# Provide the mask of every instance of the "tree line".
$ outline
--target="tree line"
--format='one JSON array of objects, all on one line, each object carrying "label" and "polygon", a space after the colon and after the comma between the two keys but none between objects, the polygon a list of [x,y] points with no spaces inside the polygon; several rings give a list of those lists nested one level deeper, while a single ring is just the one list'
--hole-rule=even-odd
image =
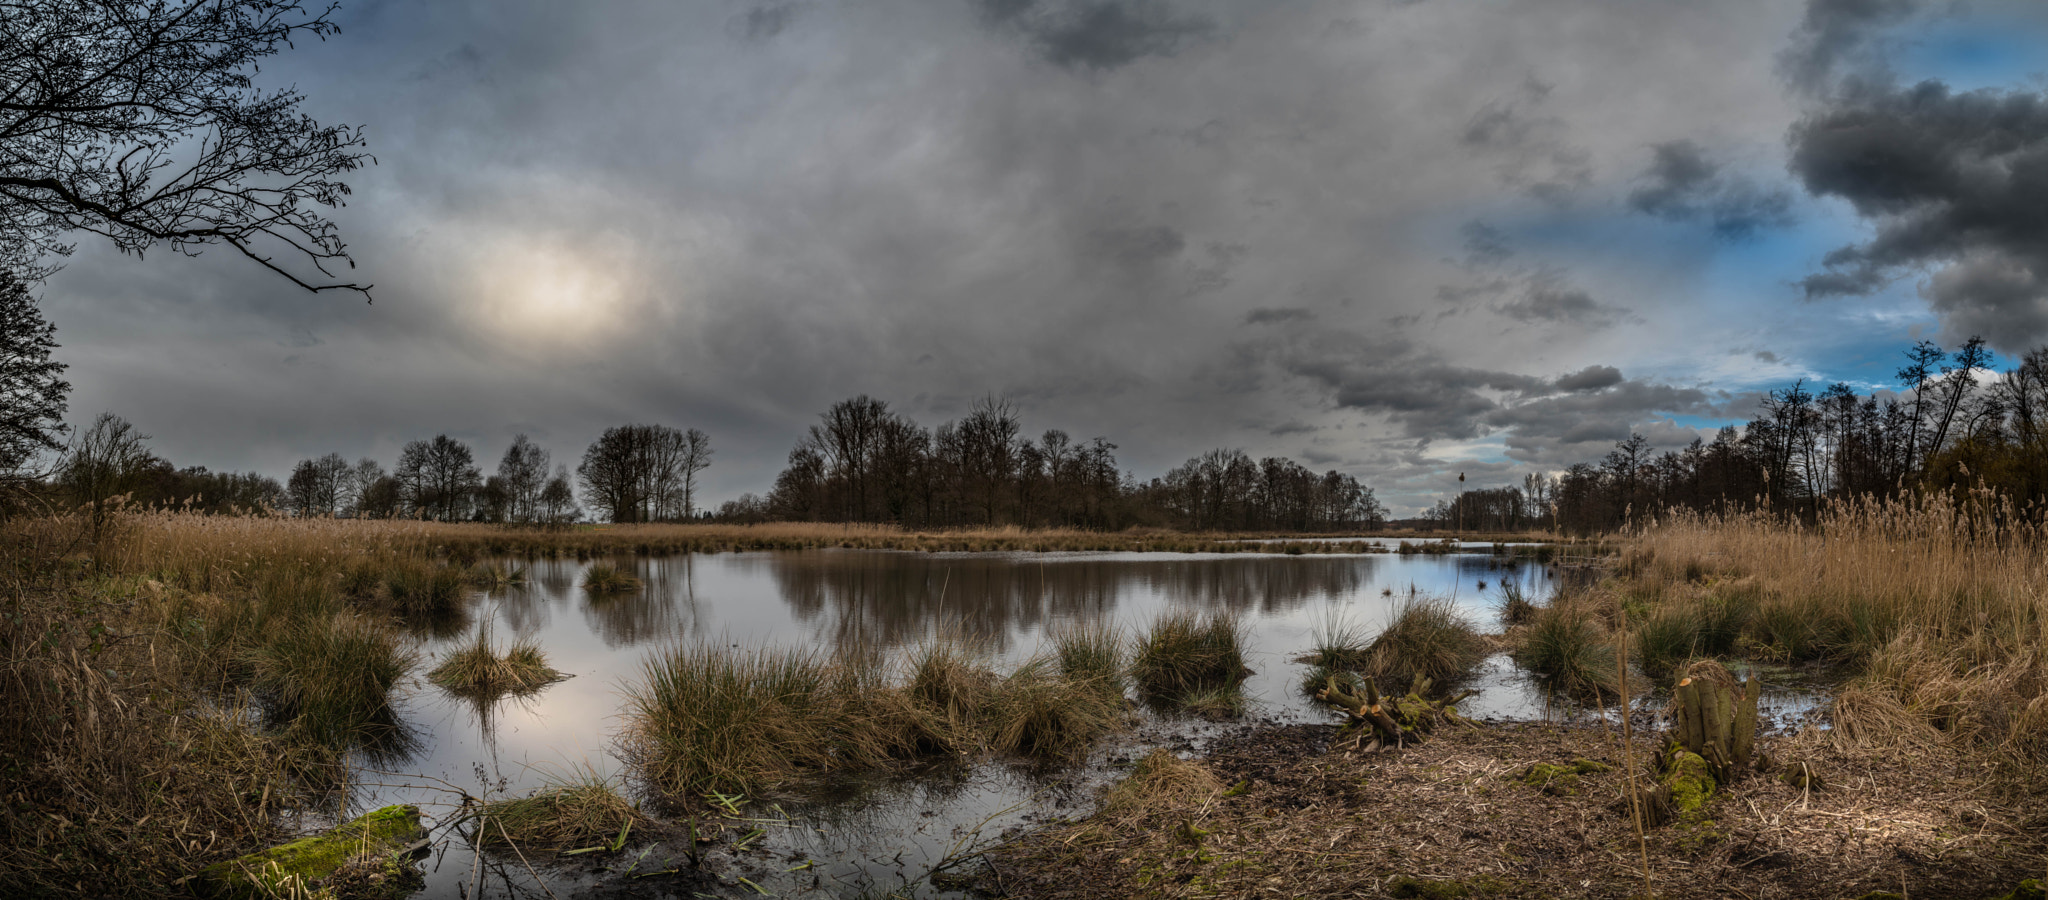
[{"label": "tree line", "polygon": [[308,517],[400,518],[559,526],[590,516],[613,522],[689,521],[702,517],[694,497],[699,475],[710,463],[712,451],[705,432],[659,425],[625,425],[609,428],[586,450],[573,475],[566,465],[552,463],[550,453],[520,433],[504,453],[493,474],[484,474],[470,445],[444,434],[406,443],[391,471],[367,456],[352,463],[338,452],[298,461],[285,481],[257,473],[215,473],[203,467],[178,468],[146,447],[147,437],[118,415],[105,413],[68,443],[44,482],[57,502],[84,506],[99,516],[112,500],[225,514],[269,511]]},{"label": "tree line", "polygon": [[1972,338],[1950,352],[1927,340],[1914,344],[1896,375],[1897,390],[1860,395],[1848,384],[1836,383],[1816,391],[1803,380],[1767,394],[1757,415],[1744,425],[1723,427],[1710,442],[1696,438],[1685,447],[1658,453],[1645,436],[1631,433],[1598,462],[1578,462],[1557,475],[1527,475],[1522,487],[1465,492],[1429,511],[1430,520],[1472,528],[1550,527],[1576,534],[1602,532],[1673,509],[1736,511],[1764,508],[1811,519],[1827,501],[1913,490],[1959,490],[1985,485],[2019,501],[2048,502],[2048,346],[2028,351],[2000,377],[1995,374],[1996,360],[1981,338]]},{"label": "tree line", "polygon": [[1117,529],[1145,525],[1201,530],[1339,531],[1377,528],[1386,515],[1370,488],[1339,472],[1317,474],[1290,460],[1271,458],[1255,462],[1240,450],[1216,450],[1188,461],[1160,478],[1142,481],[1118,468],[1115,445],[1101,436],[1079,441],[1061,429],[1048,429],[1035,438],[1024,436],[1018,411],[1006,400],[990,397],[977,401],[965,416],[930,429],[891,409],[886,402],[864,395],[833,404],[796,444],[768,496],[745,495],[721,508],[719,517],[739,521],[777,520],[886,523],[915,528],[1008,525]]}]

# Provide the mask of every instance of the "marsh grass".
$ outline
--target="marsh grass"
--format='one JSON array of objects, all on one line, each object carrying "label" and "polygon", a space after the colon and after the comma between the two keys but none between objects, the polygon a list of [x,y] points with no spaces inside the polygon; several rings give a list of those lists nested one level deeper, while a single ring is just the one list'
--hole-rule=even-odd
[{"label": "marsh grass", "polygon": [[468,572],[469,582],[478,587],[493,590],[526,585],[527,575],[524,567],[502,562],[493,562],[485,561],[471,566]]},{"label": "marsh grass", "polygon": [[1105,620],[1063,625],[1051,630],[1050,636],[1061,677],[1070,682],[1094,687],[1106,696],[1122,699],[1125,691],[1124,662],[1125,638],[1113,623]]},{"label": "marsh grass", "polygon": [[1515,636],[1511,656],[1516,665],[1538,676],[1558,693],[1577,698],[1614,697],[1618,691],[1617,661],[1612,637],[1602,626],[1596,612],[1583,603],[1561,598],[1539,609],[1530,623]]},{"label": "marsh grass", "polygon": [[1503,627],[1515,627],[1528,623],[1534,616],[1538,607],[1525,594],[1518,582],[1510,578],[1501,581],[1498,587],[1500,599],[1496,609],[1497,617]]},{"label": "marsh grass", "polygon": [[1140,693],[1150,702],[1174,705],[1200,690],[1237,685],[1251,672],[1244,664],[1245,627],[1239,619],[1221,612],[1203,616],[1192,612],[1168,611],[1157,617],[1146,632],[1138,637],[1132,653],[1131,675]]},{"label": "marsh grass", "polygon": [[394,611],[402,618],[415,622],[447,619],[460,607],[465,596],[466,579],[464,571],[457,567],[420,558],[410,558],[391,562],[385,572],[384,586]]},{"label": "marsh grass", "polygon": [[1325,608],[1321,616],[1311,627],[1311,649],[1294,661],[1323,669],[1356,671],[1366,665],[1371,644],[1371,634],[1368,628],[1350,617],[1340,607],[1330,606]]},{"label": "marsh grass", "polygon": [[582,587],[586,592],[597,595],[624,593],[636,590],[642,585],[638,578],[619,566],[609,561],[601,561],[592,564],[586,568],[583,574]]},{"label": "marsh grass", "polygon": [[1369,644],[1360,673],[1378,680],[1410,684],[1418,674],[1447,687],[1470,676],[1471,671],[1487,654],[1487,647],[1472,624],[1462,617],[1448,598],[1411,593],[1395,604],[1388,624]]},{"label": "marsh grass", "polygon": [[895,666],[868,653],[829,655],[802,649],[747,650],[723,645],[683,645],[655,654],[644,663],[641,680],[627,688],[627,726],[620,745],[638,778],[657,793],[685,802],[708,791],[750,795],[827,775],[880,770],[897,763],[937,757],[956,758],[986,750],[1048,760],[1069,759],[1126,720],[1125,700],[1106,692],[1097,678],[1067,678],[1053,653],[1033,659],[1005,677],[990,671],[973,648],[935,639],[913,649]]},{"label": "marsh grass", "polygon": [[563,778],[552,778],[541,788],[528,796],[485,802],[476,811],[471,825],[479,845],[533,847],[556,850],[602,847],[616,851],[629,842],[634,830],[644,831],[653,821],[623,797],[612,780],[587,769]]},{"label": "marsh grass", "polygon": [[2021,765],[2037,785],[2043,776],[2043,724],[2048,722],[2048,590],[2048,532],[2039,507],[2023,506],[1986,490],[1946,494],[1914,494],[1827,504],[1813,524],[1777,520],[1763,514],[1719,516],[1677,515],[1648,527],[1636,542],[1642,552],[1639,577],[1661,581],[1672,591],[1693,584],[1726,605],[1698,630],[1705,645],[1734,630],[1734,650],[1793,662],[1823,661],[1859,674],[1836,692],[1832,714],[1835,740],[1861,745],[1902,746],[1936,737]]},{"label": "marsh grass", "polygon": [[274,637],[253,650],[250,664],[252,688],[266,701],[271,718],[311,741],[330,746],[344,746],[367,739],[372,731],[388,729],[390,721],[389,699],[392,688],[417,662],[413,653],[390,629],[352,614],[340,612],[331,616],[306,618],[277,628]]},{"label": "marsh grass", "polygon": [[486,628],[478,627],[472,640],[448,652],[428,675],[428,680],[459,696],[486,699],[531,693],[564,678],[563,674],[549,666],[539,645],[530,639],[519,639],[502,653],[494,645]]},{"label": "marsh grass", "polygon": [[990,702],[987,716],[990,744],[995,750],[1043,759],[1071,759],[1120,724],[1125,711],[1121,696],[1111,700],[1093,680],[1077,682],[1061,677],[1056,660],[1041,658],[1026,663],[1002,681]]}]

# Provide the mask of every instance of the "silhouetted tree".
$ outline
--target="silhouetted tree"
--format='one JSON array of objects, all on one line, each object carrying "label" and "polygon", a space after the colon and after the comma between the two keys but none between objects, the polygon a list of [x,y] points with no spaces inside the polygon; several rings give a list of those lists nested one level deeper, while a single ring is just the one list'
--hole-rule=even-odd
[{"label": "silhouetted tree", "polygon": [[548,479],[551,459],[548,451],[532,443],[524,433],[518,434],[499,463],[497,476],[507,497],[507,520],[518,523],[532,523],[538,518],[539,496]]},{"label": "silhouetted tree", "polygon": [[[12,273],[0,269],[0,488],[30,477],[29,466],[40,454],[62,449],[63,421],[69,384],[60,377],[66,366],[51,357],[56,345],[53,325],[43,319],[27,286]],[[9,505],[0,500],[0,513]]]},{"label": "silhouetted tree", "polygon": [[[40,278],[43,258],[68,254],[67,234],[81,230],[105,237],[123,252],[139,254],[161,242],[190,255],[211,244],[225,244],[308,290],[348,289],[368,293],[366,285],[314,282],[331,277],[326,265],[351,262],[334,224],[317,210],[341,204],[349,189],[335,178],[369,161],[359,128],[320,125],[299,110],[301,96],[294,90],[261,91],[250,80],[259,61],[304,38],[324,38],[337,32],[330,5],[316,15],[287,0],[40,0],[0,6],[0,267]],[[311,280],[293,274],[273,259],[277,253],[294,254],[321,274]]]},{"label": "silhouetted tree", "polygon": [[408,513],[442,521],[456,521],[467,518],[472,496],[481,486],[481,475],[474,462],[473,453],[467,445],[443,434],[432,439],[410,442],[403,448],[395,474]]}]

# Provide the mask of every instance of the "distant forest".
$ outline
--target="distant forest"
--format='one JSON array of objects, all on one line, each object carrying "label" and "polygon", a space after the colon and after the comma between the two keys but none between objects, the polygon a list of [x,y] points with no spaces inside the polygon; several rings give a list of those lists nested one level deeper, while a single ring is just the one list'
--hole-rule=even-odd
[{"label": "distant forest", "polygon": [[[796,444],[767,495],[746,494],[711,511],[697,505],[697,479],[713,458],[709,437],[700,430],[640,424],[611,427],[589,446],[573,473],[521,434],[487,475],[469,445],[444,435],[407,443],[393,469],[334,453],[298,462],[285,482],[263,475],[176,467],[145,449],[146,437],[111,413],[76,435],[46,483],[56,502],[100,505],[111,497],[211,512],[273,511],[305,516],[394,517],[554,526],[575,522],[788,521],[886,523],[911,528],[1006,525],[1118,530],[1141,525],[1201,531],[1357,532],[1385,528],[1388,514],[1371,489],[1341,471],[1315,472],[1288,458],[1253,459],[1239,449],[1213,449],[1150,481],[1119,470],[1112,443],[1101,437],[1077,440],[1057,428],[1025,438],[1016,408],[1000,398],[981,399],[963,418],[928,429],[874,398],[860,396],[833,404]],[[1809,518],[1828,500],[1920,490],[1996,489],[2015,500],[2048,503],[2048,347],[2032,350],[1999,379],[1983,340],[1972,338],[1951,354],[1924,340],[1907,352],[1895,392],[1862,396],[1839,382],[1816,392],[1803,381],[1769,394],[1754,420],[1661,454],[1640,433],[1618,442],[1602,461],[1574,464],[1559,474],[1527,474],[1520,485],[1469,490],[1435,505],[1416,524],[1476,531],[1548,530],[1591,535],[1673,510],[1736,511],[1764,508]]]},{"label": "distant forest", "polygon": [[2001,378],[1985,378],[1996,362],[1980,338],[1972,338],[1951,354],[1924,340],[1911,349],[1896,376],[1900,389],[1888,396],[1862,396],[1840,382],[1815,393],[1803,380],[1768,394],[1759,415],[1740,428],[1724,426],[1711,442],[1696,439],[1684,448],[1657,453],[1639,433],[1617,443],[1602,461],[1578,463],[1556,476],[1529,475],[1522,486],[1470,491],[1437,505],[1427,517],[1434,522],[1485,530],[1552,528],[1576,535],[1603,532],[1677,508],[1707,511],[1740,511],[1763,507],[1810,519],[1825,502],[1908,490],[1957,491],[1986,486],[2017,502],[2048,502],[2048,346],[2030,351]]},{"label": "distant forest", "polygon": [[1336,471],[1318,474],[1291,460],[1271,457],[1255,461],[1240,450],[1211,450],[1148,482],[1119,471],[1112,444],[1100,437],[1079,441],[1054,428],[1035,439],[1022,436],[1018,413],[1008,402],[990,397],[977,402],[964,418],[929,429],[888,408],[888,403],[862,395],[833,405],[797,444],[767,497],[747,495],[720,508],[720,517],[739,521],[785,520],[888,523],[917,528],[974,525],[1058,526],[1118,530],[1140,524],[1194,530],[1265,530],[1311,532],[1377,530],[1387,515],[1371,489]]}]

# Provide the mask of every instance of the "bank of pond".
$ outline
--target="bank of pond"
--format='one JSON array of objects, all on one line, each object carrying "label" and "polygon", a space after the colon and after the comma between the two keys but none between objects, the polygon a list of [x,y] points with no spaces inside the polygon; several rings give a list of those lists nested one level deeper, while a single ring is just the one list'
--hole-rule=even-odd
[{"label": "bank of pond", "polygon": [[[1618,544],[1595,569],[1580,548],[1416,541],[1414,551],[1235,542],[1228,551],[1085,550],[916,552],[856,547],[680,553],[485,553],[425,529],[409,541],[328,526],[258,533],[246,524],[138,522],[115,554],[56,561],[44,631],[74,629],[112,699],[141,684],[166,706],[141,737],[185,741],[184,763],[138,745],[117,778],[161,764],[249,776],[249,796],[226,798],[155,775],[159,796],[100,800],[102,813],[216,804],[163,827],[181,843],[212,815],[217,846],[175,853],[55,802],[8,811],[15,842],[0,873],[27,893],[50,893],[119,852],[159,854],[128,886],[179,885],[227,895],[220,862],[270,891],[434,897],[592,895],[1058,896],[1098,882],[1117,895],[1694,896],[1679,873],[1715,870],[1784,896],[1856,896],[1894,883],[1836,866],[1839,882],[1792,879],[1809,864],[1799,840],[1833,816],[1858,828],[1860,853],[1904,853],[1912,896],[1992,896],[2040,869],[2042,842],[2012,798],[2037,785],[2048,721],[2029,636],[2021,558],[1999,560],[1907,592],[1789,592],[1765,544],[1733,556],[1707,532]],[[387,808],[416,810],[420,832],[329,872],[233,855],[282,832],[311,833]],[[1749,729],[1742,764],[1730,769],[1728,743],[1693,747],[1710,787],[1684,780],[1665,705],[1723,681]],[[86,682],[20,698],[61,724],[63,692],[100,689]],[[1884,806],[1901,790],[1963,804]],[[1758,803],[1801,802],[1796,829]],[[1405,834],[1429,846],[1402,856],[1377,849]],[[1584,885],[1553,875],[1586,866]],[[223,839],[223,814],[247,824]]]}]

